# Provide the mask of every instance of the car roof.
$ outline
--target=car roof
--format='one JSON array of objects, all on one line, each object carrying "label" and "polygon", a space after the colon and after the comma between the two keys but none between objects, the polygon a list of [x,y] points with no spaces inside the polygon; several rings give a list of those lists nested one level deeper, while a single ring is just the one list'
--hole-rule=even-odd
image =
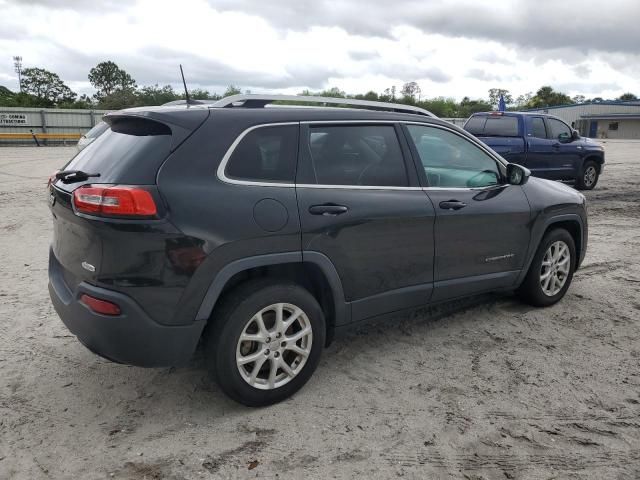
[{"label": "car roof", "polygon": [[318,107],[290,105],[271,105],[267,107],[254,108],[246,107],[214,107],[204,104],[190,105],[182,104],[132,108],[106,114],[105,118],[120,116],[142,116],[163,121],[174,121],[179,124],[192,115],[200,117],[206,111],[216,118],[224,117],[230,121],[251,124],[289,122],[322,121],[340,121],[355,122],[359,121],[404,122],[425,123],[443,125],[460,129],[449,122],[427,115],[355,108]]}]

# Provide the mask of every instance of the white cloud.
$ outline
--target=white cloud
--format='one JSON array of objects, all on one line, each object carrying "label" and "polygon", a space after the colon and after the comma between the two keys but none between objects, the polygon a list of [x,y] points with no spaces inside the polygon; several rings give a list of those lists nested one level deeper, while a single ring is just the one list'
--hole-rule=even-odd
[{"label": "white cloud", "polygon": [[[298,92],[306,87],[314,90],[334,86],[351,93],[377,91],[409,81],[418,81],[424,96],[485,97],[490,87],[508,88],[515,95],[536,90],[547,83],[572,95],[614,97],[628,90],[640,95],[640,57],[621,40],[625,34],[632,41],[640,30],[623,14],[626,7],[630,16],[638,10],[635,0],[615,0],[619,22],[613,22],[610,14],[603,14],[600,23],[592,10],[582,7],[583,2],[565,1],[560,10],[543,1],[537,8],[550,8],[563,17],[535,15],[536,8],[522,2],[474,2],[453,8],[451,2],[402,0],[394,3],[326,0],[292,2],[248,0],[225,1],[183,0],[178,4],[144,0],[128,5],[115,1],[43,0],[0,0],[0,53],[0,84],[16,89],[11,55],[22,54],[25,66],[39,66],[56,72],[76,91],[92,93],[86,77],[90,68],[100,61],[114,60],[141,84],[170,83],[179,88],[178,63],[183,63],[190,86],[221,91],[231,83],[256,91]],[[600,44],[594,43],[594,30],[602,39]],[[579,29],[590,21],[593,30]],[[522,20],[529,14],[531,26]]]}]

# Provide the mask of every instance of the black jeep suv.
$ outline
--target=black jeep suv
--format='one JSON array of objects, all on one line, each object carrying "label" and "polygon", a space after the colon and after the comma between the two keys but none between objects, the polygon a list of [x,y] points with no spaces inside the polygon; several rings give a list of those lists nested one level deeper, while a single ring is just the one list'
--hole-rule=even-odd
[{"label": "black jeep suv", "polygon": [[[254,407],[281,401],[302,387],[317,367],[322,349],[338,331],[351,324],[406,309],[489,291],[515,290],[526,303],[545,307],[563,298],[586,252],[587,222],[584,196],[561,183],[530,177],[528,169],[509,163],[468,133],[416,107],[328,98],[240,95],[209,105],[186,105],[131,109],[106,115],[109,129],[50,179],[49,192],[54,231],[49,267],[49,288],[54,307],[71,332],[92,351],[113,361],[142,366],[167,366],[187,362],[202,338],[209,368],[222,389],[235,400]],[[269,105],[278,100],[351,104],[352,108]]]}]

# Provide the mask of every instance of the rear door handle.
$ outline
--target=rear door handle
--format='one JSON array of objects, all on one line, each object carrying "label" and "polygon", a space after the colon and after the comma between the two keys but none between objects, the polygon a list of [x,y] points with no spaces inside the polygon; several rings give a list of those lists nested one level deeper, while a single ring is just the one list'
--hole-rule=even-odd
[{"label": "rear door handle", "polygon": [[557,149],[559,149],[561,144],[559,143],[554,143],[553,145],[552,143],[552,148]]},{"label": "rear door handle", "polygon": [[467,204],[463,202],[455,200],[451,200],[449,201],[442,201],[439,205],[441,209],[450,210],[458,210],[463,208],[467,206]]},{"label": "rear door handle", "polygon": [[330,204],[324,204],[322,205],[313,205],[309,207],[309,214],[316,215],[333,216],[342,214],[348,212],[348,207],[342,205]]}]

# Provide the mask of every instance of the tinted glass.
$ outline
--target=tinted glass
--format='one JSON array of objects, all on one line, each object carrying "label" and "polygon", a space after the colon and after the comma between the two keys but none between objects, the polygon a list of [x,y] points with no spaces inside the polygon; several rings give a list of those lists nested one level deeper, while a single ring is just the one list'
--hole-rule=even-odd
[{"label": "tinted glass", "polygon": [[100,173],[100,178],[91,178],[91,183],[113,183],[154,184],[158,169],[170,152],[172,138],[170,129],[165,125],[152,121],[136,119],[124,119],[119,121],[115,121],[113,125],[75,156],[63,169],[68,170],[81,170],[88,173]]},{"label": "tinted glass", "polygon": [[95,138],[99,136],[106,131],[109,127],[109,125],[105,122],[100,122],[98,123],[85,134],[86,139],[87,138]]},{"label": "tinted glass", "polygon": [[531,119],[532,131],[532,135],[537,138],[543,138],[543,139],[547,137],[545,128],[544,121],[541,117],[534,117]]},{"label": "tinted glass", "polygon": [[461,136],[449,131],[438,128],[414,125],[407,126],[423,166],[430,186],[437,187],[468,188],[481,187],[498,184],[501,177],[496,161],[480,148]]},{"label": "tinted glass", "polygon": [[469,132],[475,135],[482,136],[519,136],[518,122],[518,118],[514,116],[490,115],[478,115],[469,119],[464,128]]},{"label": "tinted glass", "polygon": [[253,130],[244,137],[233,152],[226,169],[225,174],[230,178],[254,181],[293,183],[295,178],[295,173],[297,154],[297,145],[298,125],[293,125],[266,127]]},{"label": "tinted glass", "polygon": [[486,121],[487,116],[472,116],[467,122],[464,127],[464,129],[471,133],[475,135],[479,135],[483,133]]},{"label": "tinted glass", "polygon": [[408,182],[402,153],[394,126],[348,126],[310,127],[309,144],[316,183],[327,185],[395,186],[407,186]]},{"label": "tinted glass", "polygon": [[560,121],[552,118],[548,118],[547,121],[551,131],[550,138],[558,139],[561,135],[566,138],[571,138],[571,133],[570,129],[567,125]]}]

